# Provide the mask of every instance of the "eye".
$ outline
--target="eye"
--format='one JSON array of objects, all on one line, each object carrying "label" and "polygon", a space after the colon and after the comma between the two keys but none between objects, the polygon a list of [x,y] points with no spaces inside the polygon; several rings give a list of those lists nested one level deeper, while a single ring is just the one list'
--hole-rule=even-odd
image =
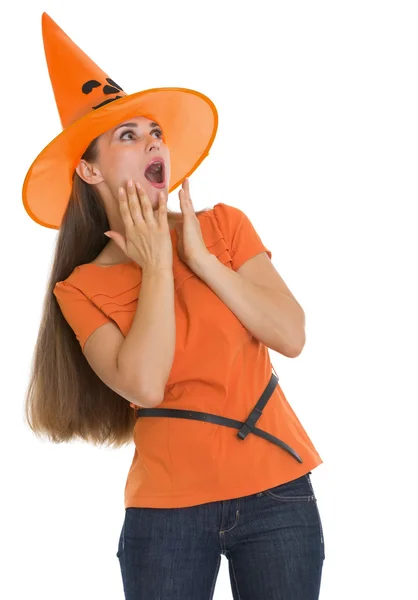
[{"label": "eye", "polygon": [[[131,130],[126,130],[123,132],[121,134],[119,139],[121,140],[124,139],[134,139],[135,137],[135,133],[134,131],[130,129]],[[132,137],[128,137],[130,138],[124,137],[128,135],[130,136],[134,136]]]},{"label": "eye", "polygon": [[151,135],[156,134],[157,134],[158,138],[161,139],[163,135],[163,133],[161,129],[160,128],[156,128],[151,131]]}]

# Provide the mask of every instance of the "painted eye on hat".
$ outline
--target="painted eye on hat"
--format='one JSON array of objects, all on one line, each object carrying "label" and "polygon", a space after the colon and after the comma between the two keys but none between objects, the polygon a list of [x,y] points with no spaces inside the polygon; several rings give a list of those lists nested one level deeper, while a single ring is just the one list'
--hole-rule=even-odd
[{"label": "painted eye on hat", "polygon": [[[106,95],[117,93],[124,90],[110,78],[105,78],[109,85],[104,85],[102,92]],[[89,80],[83,84],[82,89],[83,94],[90,94],[94,89],[102,86],[102,83],[96,80]],[[92,107],[94,110],[117,99],[123,97],[118,95],[113,98],[108,99],[97,105]]]}]

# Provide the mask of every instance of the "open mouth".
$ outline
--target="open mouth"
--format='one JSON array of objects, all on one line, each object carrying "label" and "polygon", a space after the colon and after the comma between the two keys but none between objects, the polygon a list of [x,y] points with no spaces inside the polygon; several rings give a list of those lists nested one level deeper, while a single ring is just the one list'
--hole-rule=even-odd
[{"label": "open mouth", "polygon": [[151,161],[147,166],[144,174],[147,180],[151,182],[154,187],[161,188],[165,187],[165,167],[163,159],[156,158]]}]

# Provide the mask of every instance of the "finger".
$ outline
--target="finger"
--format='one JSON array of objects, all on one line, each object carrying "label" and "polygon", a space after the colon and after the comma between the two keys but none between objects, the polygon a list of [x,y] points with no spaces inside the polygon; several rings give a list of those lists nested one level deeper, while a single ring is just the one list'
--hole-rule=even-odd
[{"label": "finger", "polygon": [[151,204],[147,195],[143,187],[136,181],[136,191],[138,198],[138,209],[141,214],[140,219],[141,223],[145,221],[148,224],[155,223],[155,220]]},{"label": "finger", "polygon": [[195,214],[193,205],[190,197],[188,180],[184,180],[182,184],[182,188],[179,192],[179,194],[181,202],[182,209],[183,211],[183,207],[186,213],[191,213]]},{"label": "finger", "polygon": [[134,224],[131,213],[129,209],[127,195],[125,190],[123,187],[119,187],[119,208],[124,225],[126,233],[132,230]]},{"label": "finger", "polygon": [[131,178],[127,183],[127,193],[129,209],[131,216],[134,225],[143,222],[143,220],[140,203],[138,198],[136,186]]},{"label": "finger", "polygon": [[159,195],[158,217],[159,224],[167,224],[168,226],[167,213],[167,206],[165,194],[162,190]]},{"label": "finger", "polygon": [[181,209],[183,212],[187,212],[188,208],[187,203],[185,197],[185,193],[183,188],[181,188],[178,193],[179,193],[180,205]]},{"label": "finger", "polygon": [[185,187],[185,192],[187,200],[187,201],[193,209],[193,205],[190,193],[190,187],[189,180],[188,178],[184,181]]}]

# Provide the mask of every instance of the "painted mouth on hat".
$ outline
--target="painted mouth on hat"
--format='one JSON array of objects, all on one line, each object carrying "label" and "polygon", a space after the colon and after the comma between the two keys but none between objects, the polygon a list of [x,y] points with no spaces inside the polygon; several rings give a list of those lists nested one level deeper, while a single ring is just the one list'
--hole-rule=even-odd
[{"label": "painted mouth on hat", "polygon": [[157,157],[150,161],[146,167],[144,175],[149,182],[155,187],[160,188],[164,188],[166,184],[165,179],[165,164],[163,158]]}]

